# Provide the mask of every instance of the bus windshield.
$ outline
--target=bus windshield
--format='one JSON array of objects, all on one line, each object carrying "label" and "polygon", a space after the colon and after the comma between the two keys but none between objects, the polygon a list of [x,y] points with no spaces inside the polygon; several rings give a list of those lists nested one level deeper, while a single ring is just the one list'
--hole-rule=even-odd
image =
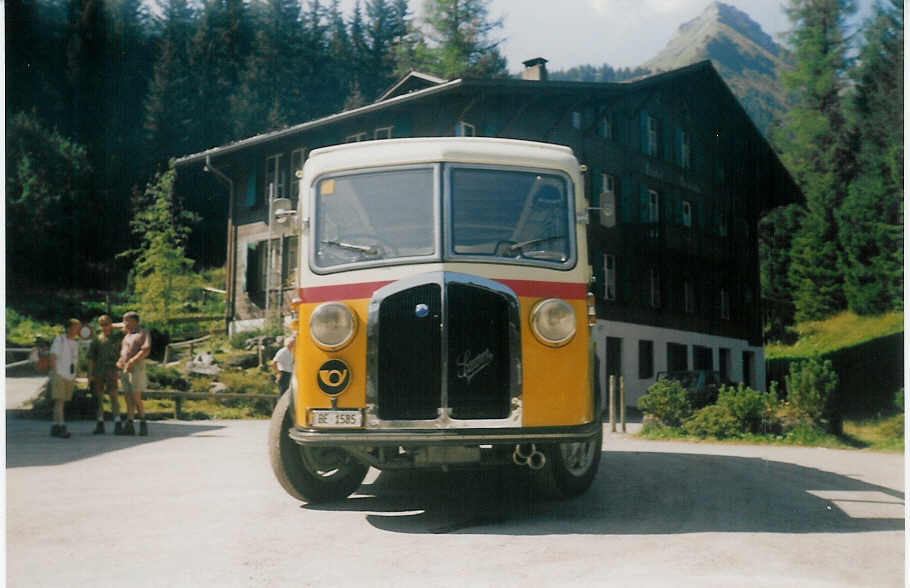
[{"label": "bus windshield", "polygon": [[372,263],[401,258],[435,255],[434,173],[432,168],[422,168],[365,173],[331,177],[318,181],[316,193],[316,229],[315,260],[318,267],[327,267],[357,263]]},{"label": "bus windshield", "polygon": [[561,176],[531,172],[480,168],[453,168],[450,175],[451,241],[452,252],[457,256],[474,256],[565,263],[571,256],[570,213],[567,180]]},{"label": "bus windshield", "polygon": [[[465,259],[523,264],[566,266],[574,256],[570,181],[565,175],[499,167],[447,164],[443,167],[433,166],[325,176],[316,183],[313,260],[316,267],[336,271],[351,265],[379,265],[447,259]],[[440,208],[435,169],[444,169],[446,204]],[[441,254],[437,249],[437,237],[444,236],[445,250]]]}]

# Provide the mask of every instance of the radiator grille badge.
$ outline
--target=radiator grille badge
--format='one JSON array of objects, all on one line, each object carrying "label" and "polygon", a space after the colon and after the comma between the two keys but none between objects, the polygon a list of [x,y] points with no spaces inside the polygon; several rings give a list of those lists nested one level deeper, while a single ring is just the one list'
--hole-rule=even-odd
[{"label": "radiator grille badge", "polygon": [[457,377],[466,380],[469,385],[471,380],[486,367],[492,363],[495,357],[488,348],[473,358],[472,359],[469,351],[464,352],[461,357],[456,360],[457,370]]}]

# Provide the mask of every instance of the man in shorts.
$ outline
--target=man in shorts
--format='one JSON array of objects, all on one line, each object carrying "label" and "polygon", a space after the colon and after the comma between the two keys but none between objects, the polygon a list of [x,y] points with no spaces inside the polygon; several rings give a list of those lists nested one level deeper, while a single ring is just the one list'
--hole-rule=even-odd
[{"label": "man in shorts", "polygon": [[295,337],[292,335],[285,339],[284,345],[275,355],[271,363],[272,367],[275,372],[276,381],[279,387],[279,395],[282,395],[289,389],[294,369],[294,357]]},{"label": "man in shorts", "polygon": [[56,336],[50,348],[51,397],[53,401],[53,424],[50,432],[51,436],[69,439],[70,435],[64,423],[64,403],[72,400],[75,385],[76,367],[78,356],[78,344],[76,339],[81,328],[81,322],[77,319],[69,319],[66,324],[65,334]]},{"label": "man in shorts", "polygon": [[111,318],[107,315],[103,315],[97,319],[100,331],[91,341],[88,351],[88,375],[97,403],[97,421],[94,434],[105,434],[103,401],[105,392],[109,397],[111,402],[111,410],[114,423],[114,434],[122,434],[123,421],[120,411],[118,387],[118,373],[117,362],[119,357],[123,335],[122,331],[115,330]]},{"label": "man in shorts", "polygon": [[151,349],[151,340],[148,332],[140,327],[138,313],[131,311],[124,314],[123,319],[125,334],[121,343],[120,356],[117,362],[117,367],[121,370],[120,381],[122,390],[126,401],[128,417],[127,423],[123,428],[122,435],[135,435],[133,420],[134,413],[138,410],[138,415],[140,420],[139,435],[146,436],[148,432],[145,416],[144,406],[141,395],[145,390],[147,382],[145,359],[149,354]]}]

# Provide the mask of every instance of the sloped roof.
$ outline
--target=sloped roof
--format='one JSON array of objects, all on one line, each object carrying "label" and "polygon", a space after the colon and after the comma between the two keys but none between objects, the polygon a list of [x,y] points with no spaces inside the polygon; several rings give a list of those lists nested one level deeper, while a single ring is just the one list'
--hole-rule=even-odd
[{"label": "sloped roof", "polygon": [[447,80],[428,74],[412,70],[380,95],[375,102],[381,102],[391,98],[445,83]]}]

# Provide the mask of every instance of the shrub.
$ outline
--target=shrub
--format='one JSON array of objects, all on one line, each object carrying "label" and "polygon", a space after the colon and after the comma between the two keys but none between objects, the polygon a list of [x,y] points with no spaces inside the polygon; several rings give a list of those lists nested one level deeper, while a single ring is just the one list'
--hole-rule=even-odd
[{"label": "shrub", "polygon": [[681,430],[685,434],[702,438],[709,437],[721,438],[738,437],[743,432],[740,423],[727,406],[717,405],[710,405],[697,411],[683,423]]},{"label": "shrub", "polygon": [[147,363],[147,374],[149,382],[153,387],[178,390],[183,391],[189,390],[190,384],[176,368],[170,367],[163,367],[153,363]]},{"label": "shrub", "polygon": [[642,412],[652,415],[664,426],[677,427],[692,414],[692,407],[686,389],[677,380],[665,379],[656,381],[638,401],[638,407]]},{"label": "shrub", "polygon": [[216,379],[227,386],[228,392],[242,394],[277,394],[277,386],[274,381],[274,378],[267,374],[255,371],[251,373],[222,371]]},{"label": "shrub", "polygon": [[775,412],[778,406],[776,383],[772,383],[771,389],[767,392],[761,392],[739,383],[737,387],[727,386],[721,387],[718,398],[717,405],[726,408],[735,420],[740,430],[745,433],[771,432],[775,427]]},{"label": "shrub", "polygon": [[841,429],[840,418],[835,407],[836,403],[835,395],[838,383],[838,376],[832,367],[831,361],[814,357],[807,361],[791,364],[789,375],[785,376],[786,385],[789,403],[797,410],[805,413],[815,426],[838,434]]},{"label": "shrub", "polygon": [[894,402],[895,408],[896,408],[903,413],[905,404],[904,405],[905,396],[904,389],[900,388],[895,394]]}]

